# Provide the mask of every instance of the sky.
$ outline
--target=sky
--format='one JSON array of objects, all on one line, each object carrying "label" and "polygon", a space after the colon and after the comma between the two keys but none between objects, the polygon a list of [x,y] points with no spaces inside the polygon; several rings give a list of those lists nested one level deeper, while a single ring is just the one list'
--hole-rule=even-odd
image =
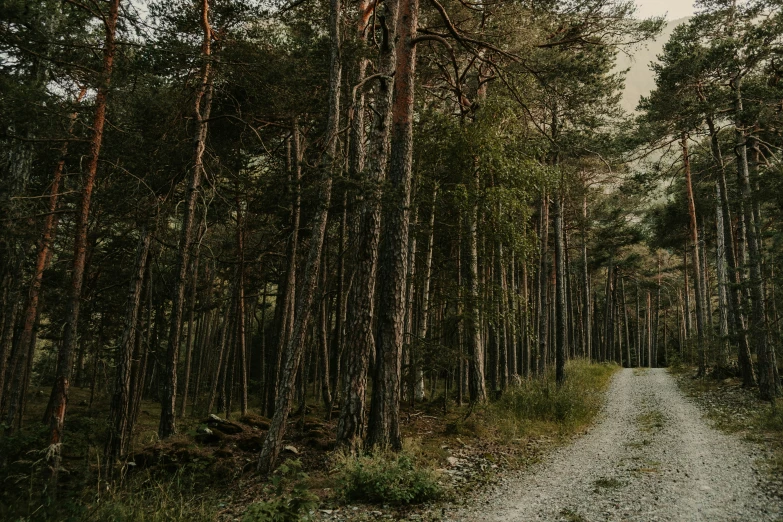
[{"label": "sky", "polygon": [[692,0],[635,0],[638,7],[637,13],[639,17],[660,16],[666,14],[667,20],[674,20],[692,15],[694,12]]}]

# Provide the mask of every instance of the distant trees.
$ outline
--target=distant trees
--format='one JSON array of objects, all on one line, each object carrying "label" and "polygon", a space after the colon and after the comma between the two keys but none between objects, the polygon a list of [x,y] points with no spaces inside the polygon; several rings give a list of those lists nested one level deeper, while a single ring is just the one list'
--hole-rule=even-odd
[{"label": "distant trees", "polygon": [[[778,9],[767,1],[742,3],[704,2],[702,11],[685,25],[676,28],[656,68],[657,88],[641,105],[647,122],[657,128],[653,132],[662,139],[680,139],[686,180],[690,221],[690,243],[698,336],[700,373],[705,374],[709,357],[724,368],[728,361],[722,347],[728,339],[736,346],[737,360],[746,386],[755,384],[757,374],[761,397],[771,400],[780,394],[780,386],[775,350],[771,343],[767,303],[770,297],[763,270],[765,251],[759,225],[762,194],[758,191],[759,169],[749,158],[758,147],[756,134],[765,132],[763,124],[744,106],[743,85],[747,82],[764,82],[770,70],[772,58],[779,46],[783,19]],[[701,207],[698,217],[691,181],[690,143],[702,137],[708,158],[701,179],[714,181],[713,214]],[[717,274],[719,324],[717,330],[712,317],[713,300],[704,240],[699,238],[705,227],[704,222],[712,222],[716,247],[715,269]],[[734,157],[737,175],[734,187],[727,182],[727,158]],[[758,109],[771,102],[756,98],[753,105]],[[774,156],[777,146],[767,141],[767,153]],[[733,132],[733,146],[730,152],[727,137],[729,131]],[[756,186],[751,181],[751,164],[755,166]],[[731,202],[729,192],[738,195]],[[753,354],[758,362],[754,369]]]}]

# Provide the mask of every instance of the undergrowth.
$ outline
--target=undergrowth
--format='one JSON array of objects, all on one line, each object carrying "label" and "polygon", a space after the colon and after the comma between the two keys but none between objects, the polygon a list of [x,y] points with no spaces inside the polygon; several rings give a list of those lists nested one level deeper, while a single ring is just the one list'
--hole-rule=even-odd
[{"label": "undergrowth", "polygon": [[87,519],[99,521],[136,522],[158,522],[181,521],[207,522],[215,519],[219,508],[218,498],[187,470],[175,472],[172,476],[165,477],[146,471],[123,484],[104,493],[94,504]]},{"label": "undergrowth", "polygon": [[520,386],[510,390],[498,401],[488,407],[488,412],[491,418],[505,438],[510,439],[547,434],[567,434],[576,432],[588,425],[601,410],[604,400],[604,392],[608,385],[611,377],[620,367],[613,364],[592,364],[584,360],[573,360],[566,364],[566,381],[560,386],[556,386],[554,376],[545,381],[535,379],[522,382]]},{"label": "undergrowth", "polygon": [[302,463],[298,460],[287,460],[270,476],[270,482],[265,492],[270,498],[250,505],[243,516],[242,522],[291,522],[306,521],[311,519],[311,511],[317,507],[319,498],[308,489],[307,482],[308,477],[302,470]]},{"label": "undergrowth", "polygon": [[415,449],[410,442],[406,440],[406,448],[398,453],[383,450],[357,456],[346,454],[340,455],[337,459],[338,480],[342,497],[349,502],[360,502],[399,505],[416,504],[440,498],[443,493],[443,489],[434,470],[419,462]]}]

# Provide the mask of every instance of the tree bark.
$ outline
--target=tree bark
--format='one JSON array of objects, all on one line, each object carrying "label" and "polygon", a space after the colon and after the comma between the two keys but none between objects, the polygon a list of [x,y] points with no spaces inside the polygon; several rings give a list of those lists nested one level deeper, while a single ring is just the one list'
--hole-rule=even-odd
[{"label": "tree bark", "polygon": [[[375,352],[376,345],[373,325],[381,216],[381,183],[385,177],[389,151],[389,135],[392,101],[392,79],[396,58],[394,42],[396,33],[398,0],[391,0],[384,3],[381,11],[378,15],[381,27],[385,28],[380,45],[379,68],[383,75],[378,81],[378,87],[375,97],[375,112],[364,174],[369,186],[361,203],[358,232],[353,262],[355,269],[352,284],[348,293],[345,368],[343,383],[343,398],[337,429],[337,443],[355,451],[359,449],[365,434],[367,381],[371,357]],[[365,33],[371,9],[367,3],[360,24],[360,33]]]},{"label": "tree bark", "polygon": [[565,382],[566,332],[567,327],[566,308],[566,287],[564,233],[562,200],[559,195],[555,198],[554,209],[556,284],[556,351],[555,355],[556,377],[556,384],[561,385]]},{"label": "tree bark", "polygon": [[688,135],[682,132],[681,144],[686,182],[686,191],[690,221],[690,236],[692,251],[692,260],[695,296],[697,327],[698,359],[698,374],[703,377],[706,373],[705,312],[704,293],[702,287],[701,265],[699,247],[699,238],[695,205],[691,177],[690,159],[688,145]]},{"label": "tree bark", "polygon": [[737,161],[741,193],[740,208],[744,218],[745,229],[747,236],[750,279],[751,307],[750,327],[758,359],[758,382],[761,399],[774,401],[781,394],[781,387],[774,348],[767,340],[766,306],[761,265],[761,241],[757,234],[756,224],[752,207],[754,197],[750,182],[750,174],[747,155],[747,139],[744,132],[740,126],[739,117],[743,110],[743,101],[741,91],[741,77],[733,82],[735,101],[735,126]]},{"label": "tree bark", "polygon": [[47,410],[50,436],[52,479],[56,483],[61,458],[61,447],[68,396],[72,372],[72,358],[77,340],[80,304],[85,271],[86,249],[91,200],[96,178],[106,116],[107,101],[114,61],[116,45],[115,40],[120,0],[111,0],[108,14],[104,19],[105,40],[103,51],[103,64],[96,96],[89,158],[86,171],[82,182],[81,199],[76,217],[74,247],[71,281],[68,297],[68,308],[63,341],[58,356],[57,371]]},{"label": "tree bark", "polygon": [[[429,311],[429,303],[431,283],[432,265],[434,246],[434,235],[436,208],[438,191],[437,184],[433,187],[432,204],[428,231],[427,252],[425,258],[421,300],[421,306],[418,324],[417,340],[421,343],[425,341],[428,333]],[[414,396],[416,400],[423,400],[425,396],[423,371],[417,363],[414,367],[415,382],[414,387]]]},{"label": "tree bark", "polygon": [[329,114],[327,123],[326,146],[322,156],[320,169],[322,174],[318,208],[313,219],[312,232],[308,257],[304,270],[300,296],[297,302],[293,334],[285,346],[285,363],[282,370],[275,412],[263,444],[258,465],[259,472],[265,475],[273,470],[282,447],[287,421],[293,401],[297,374],[299,369],[306,338],[318,280],[321,257],[330,206],[338,136],[342,69],[340,34],[342,7],[340,0],[331,0],[330,27],[331,46],[329,96]]},{"label": "tree bark", "polygon": [[381,244],[379,250],[379,267],[380,293],[378,305],[378,336],[377,340],[378,358],[374,382],[367,441],[371,447],[389,447],[400,450],[402,444],[399,425],[400,382],[405,303],[404,298],[408,250],[412,170],[414,98],[416,57],[415,41],[418,21],[418,0],[399,0],[398,12],[396,61],[392,115],[390,161],[388,191],[382,224]]},{"label": "tree bark", "polygon": [[549,199],[548,195],[545,191],[542,195],[540,217],[540,232],[539,236],[540,242],[540,260],[538,274],[538,294],[537,298],[538,312],[538,332],[537,336],[538,346],[536,357],[536,372],[539,377],[545,374],[547,362],[548,328],[547,314],[548,306],[548,256],[549,210]]},{"label": "tree bark", "polygon": [[[27,389],[27,371],[28,361],[32,362],[35,350],[35,337],[34,332],[39,316],[39,305],[44,272],[50,264],[53,244],[57,226],[57,211],[60,187],[65,166],[69,142],[65,142],[60,151],[60,158],[54,170],[48,203],[48,213],[45,218],[40,240],[37,247],[36,262],[27,300],[23,314],[22,327],[17,344],[17,354],[11,362],[10,368],[14,369],[11,382],[6,421],[6,433],[11,433],[21,427],[24,399]],[[5,365],[0,364],[0,407],[5,402],[3,398],[5,371]],[[77,112],[70,115],[69,135],[72,135],[77,116]],[[86,94],[86,89],[82,88],[76,100],[78,104]]]},{"label": "tree bark", "polygon": [[110,426],[104,452],[106,476],[108,481],[112,480],[117,459],[125,455],[129,444],[133,426],[130,422],[132,391],[131,384],[133,352],[136,346],[137,331],[141,307],[142,293],[149,254],[151,233],[144,227],[141,232],[137,249],[136,263],[127,301],[125,323],[116,361],[115,381],[110,414]]},{"label": "tree bark", "polygon": [[241,415],[244,416],[248,414],[248,371],[246,337],[245,279],[244,234],[244,227],[242,219],[242,210],[239,196],[238,194],[236,199],[237,209],[237,245],[239,261],[237,286],[237,314],[236,318],[237,324],[237,346],[240,364],[239,368],[240,376],[240,405]]},{"label": "tree bark", "polygon": [[163,379],[163,392],[161,398],[161,414],[158,432],[159,438],[164,439],[176,433],[176,412],[177,372],[179,353],[180,335],[188,268],[195,221],[196,205],[200,183],[204,173],[204,165],[203,161],[208,130],[208,122],[211,110],[213,89],[211,83],[212,70],[211,55],[212,30],[209,21],[209,0],[201,0],[201,26],[203,33],[201,56],[202,62],[200,80],[194,103],[193,112],[197,126],[193,169],[186,195],[176,268],[176,280],[174,285],[166,361],[165,375]]},{"label": "tree bark", "polygon": [[195,306],[197,298],[197,288],[199,269],[199,257],[197,252],[192,268],[190,295],[190,301],[188,305],[188,318],[187,329],[186,350],[185,365],[183,378],[182,401],[180,412],[180,417],[184,417],[186,414],[187,403],[191,373],[194,339],[194,322]]},{"label": "tree bark", "polygon": [[481,320],[479,304],[479,276],[478,253],[478,201],[480,186],[478,165],[474,165],[474,169],[471,189],[476,200],[465,213],[467,239],[464,250],[466,291],[465,337],[469,361],[468,368],[468,382],[469,400],[471,405],[485,403],[487,398],[484,363],[485,359],[484,350],[481,332]]}]

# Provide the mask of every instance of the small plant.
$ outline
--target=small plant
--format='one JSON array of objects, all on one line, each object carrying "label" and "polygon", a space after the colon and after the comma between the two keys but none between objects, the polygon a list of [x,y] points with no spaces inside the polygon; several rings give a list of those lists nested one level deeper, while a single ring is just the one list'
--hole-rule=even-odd
[{"label": "small plant", "polygon": [[318,497],[310,491],[307,485],[307,476],[302,470],[302,463],[298,460],[286,460],[278,469],[273,472],[267,492],[271,499],[254,503],[249,506],[242,518],[242,522],[296,522],[311,519],[310,512],[317,507]]},{"label": "small plant", "polygon": [[345,500],[371,503],[404,505],[420,503],[439,498],[443,491],[434,471],[418,464],[411,453],[404,451],[398,454],[384,451],[370,455],[352,456],[344,456],[339,463],[340,472],[341,492]]},{"label": "small plant", "polygon": [[664,427],[665,421],[664,415],[658,410],[652,410],[648,412],[638,415],[636,420],[640,430],[647,432],[651,432],[656,431]]},{"label": "small plant", "polygon": [[622,482],[615,478],[600,478],[595,481],[594,484],[596,488],[611,489],[615,489],[624,486]]},{"label": "small plant", "polygon": [[560,513],[564,518],[567,522],[586,522],[586,519],[576,511],[567,508],[563,508]]}]

